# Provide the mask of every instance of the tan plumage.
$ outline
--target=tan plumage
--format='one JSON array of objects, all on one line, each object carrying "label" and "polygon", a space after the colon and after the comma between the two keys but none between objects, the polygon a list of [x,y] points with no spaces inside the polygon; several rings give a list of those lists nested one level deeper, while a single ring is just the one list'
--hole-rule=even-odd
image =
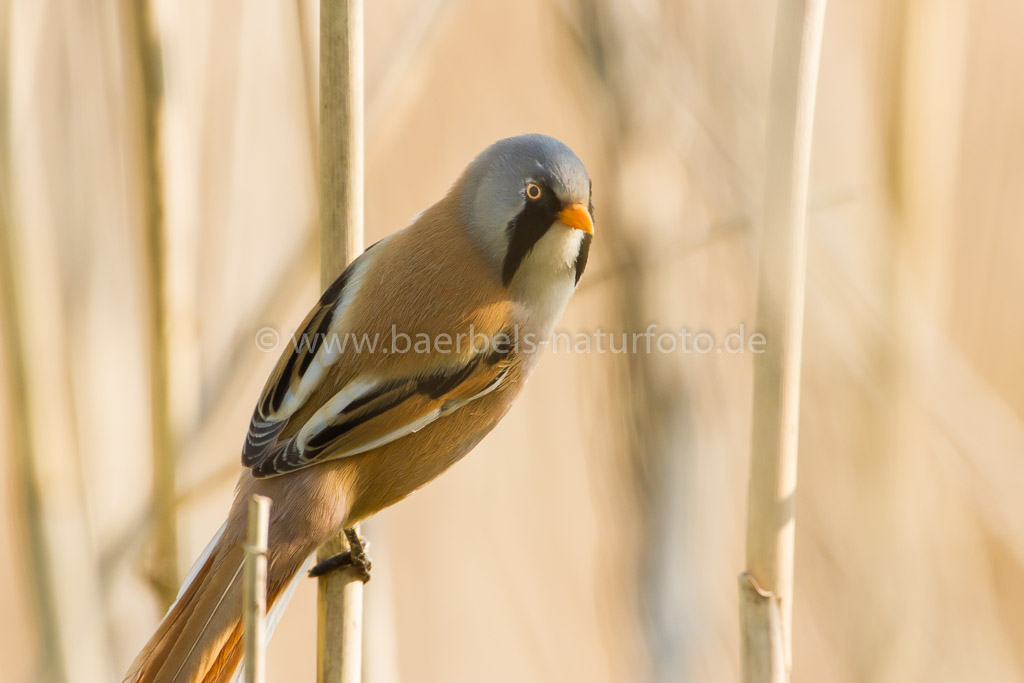
[{"label": "tan plumage", "polygon": [[[227,681],[236,673],[241,655],[241,544],[245,529],[246,501],[253,491],[271,498],[268,605],[273,606],[313,552],[333,535],[396,502],[442,473],[481,440],[509,409],[574,288],[585,261],[592,213],[578,208],[589,196],[589,178],[572,152],[552,138],[525,136],[498,142],[481,155],[440,202],[427,210],[409,227],[373,246],[349,267],[305,319],[293,345],[281,357],[258,402],[242,454],[245,466],[225,528],[191,581],[135,661],[126,681]],[[394,335],[406,335],[410,342],[432,339],[431,351],[396,353],[404,343]],[[528,185],[545,188],[540,200],[514,198]],[[377,342],[375,350],[354,351],[354,335]],[[492,205],[510,205],[494,213]]]}]

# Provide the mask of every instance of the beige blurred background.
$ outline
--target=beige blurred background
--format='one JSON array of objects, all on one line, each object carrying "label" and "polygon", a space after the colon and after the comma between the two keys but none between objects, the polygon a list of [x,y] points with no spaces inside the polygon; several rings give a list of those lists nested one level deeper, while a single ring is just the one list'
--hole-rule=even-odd
[{"label": "beige blurred background", "polygon": [[[166,597],[219,525],[229,503],[246,422],[276,355],[256,348],[256,331],[268,325],[289,336],[317,295],[316,52],[318,2],[303,0],[123,0],[1,0],[0,5],[0,376],[0,681],[117,681],[160,617]],[[830,0],[825,30],[813,156],[797,524],[793,676],[796,681],[1024,681],[1024,219],[1024,3],[1013,0]],[[737,574],[743,569],[752,354],[548,354],[512,412],[477,450],[438,481],[367,524],[375,565],[367,593],[366,681],[713,681],[738,679]],[[590,264],[560,329],[575,332],[686,328],[722,336],[742,325],[752,330],[765,122],[775,3],[734,0],[371,0],[366,8],[367,244],[399,228],[443,193],[471,157],[497,138],[530,131],[558,136],[579,153],[594,177],[597,231]],[[315,584],[305,581],[269,650],[270,681],[315,680]],[[154,480],[154,461],[174,465]]]}]

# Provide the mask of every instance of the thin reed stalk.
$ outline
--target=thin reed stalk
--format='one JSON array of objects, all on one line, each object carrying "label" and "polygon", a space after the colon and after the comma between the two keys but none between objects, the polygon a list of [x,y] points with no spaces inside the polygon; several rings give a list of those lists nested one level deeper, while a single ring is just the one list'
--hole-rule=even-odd
[{"label": "thin reed stalk", "polygon": [[244,598],[244,675],[246,683],[264,683],[266,679],[266,658],[265,654],[266,638],[267,580],[267,553],[270,509],[272,501],[267,497],[254,494],[249,501],[248,512],[248,532],[245,550]]},{"label": "thin reed stalk", "polygon": [[[364,94],[363,71],[363,0],[321,0],[320,11],[320,182],[321,282],[325,288],[363,250]],[[320,576],[318,598],[318,682],[323,683],[360,683],[361,671],[363,582],[354,570],[346,569]],[[342,534],[323,546],[318,553],[318,561],[347,550],[347,542]]]},{"label": "thin reed stalk", "polygon": [[822,0],[781,0],[778,7],[767,132],[765,199],[760,254],[757,325],[768,341],[765,353],[755,356],[752,434],[746,548],[746,571],[740,575],[741,652],[743,680],[747,682],[787,682],[792,662],[791,648],[795,525],[794,508],[796,491],[802,339],[806,266],[806,218],[816,83],[826,2]]},{"label": "thin reed stalk", "polygon": [[157,43],[153,40],[149,0],[126,4],[141,82],[140,105],[143,137],[139,149],[144,189],[145,294],[147,298],[150,382],[151,454],[152,460],[151,495],[154,514],[152,530],[153,548],[151,577],[163,605],[168,607],[175,599],[179,583],[177,568],[178,542],[175,502],[176,478],[175,450],[171,420],[171,380],[169,376],[168,309],[166,303],[166,236],[162,195],[159,117],[162,94],[162,68]]},{"label": "thin reed stalk", "polygon": [[[34,461],[36,456],[29,397],[30,388],[25,347],[30,344],[23,329],[23,317],[18,289],[20,270],[14,250],[8,182],[8,131],[5,111],[0,111],[0,326],[5,376],[0,385],[6,386],[11,455],[11,489],[14,495],[14,517],[20,524],[21,541],[24,548],[31,602],[38,642],[48,656],[41,659],[40,676],[46,680],[59,681],[70,680],[61,642],[59,599],[50,579],[52,562],[45,519],[43,484],[38,477]],[[6,86],[5,73],[0,73],[0,86]]]},{"label": "thin reed stalk", "polygon": [[[48,22],[41,31],[26,29],[25,12],[8,12],[0,20],[0,92],[4,93],[4,105],[0,107],[0,361],[4,377],[0,378],[10,435],[11,472],[4,472],[12,503],[8,521],[17,532],[7,559],[23,567],[25,589],[15,576],[14,592],[25,590],[29,612],[19,619],[18,610],[5,610],[6,621],[19,631],[35,629],[34,655],[36,671],[28,678],[58,682],[111,680],[110,647],[104,626],[106,602],[96,564],[95,530],[91,526],[74,396],[72,343],[74,328],[70,323],[69,281],[61,269],[61,220],[69,218],[75,202],[53,201],[48,207],[56,212],[43,219],[36,211],[40,197],[50,200],[61,192],[59,169],[68,164],[65,142],[31,132],[35,124],[16,112],[36,114],[38,74],[45,73],[48,45],[62,45],[60,23]],[[20,172],[28,159],[39,160],[46,180],[40,185],[31,180],[32,174]]]}]

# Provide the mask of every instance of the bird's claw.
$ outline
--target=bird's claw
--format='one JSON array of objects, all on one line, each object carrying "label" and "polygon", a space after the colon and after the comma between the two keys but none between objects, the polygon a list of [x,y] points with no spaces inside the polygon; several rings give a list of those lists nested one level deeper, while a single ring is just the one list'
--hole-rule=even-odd
[{"label": "bird's claw", "polygon": [[353,568],[364,583],[370,580],[372,564],[366,553],[369,543],[359,537],[354,529],[345,529],[344,531],[349,543],[349,550],[330,557],[316,564],[307,574],[311,577],[319,577],[334,571],[348,567]]}]

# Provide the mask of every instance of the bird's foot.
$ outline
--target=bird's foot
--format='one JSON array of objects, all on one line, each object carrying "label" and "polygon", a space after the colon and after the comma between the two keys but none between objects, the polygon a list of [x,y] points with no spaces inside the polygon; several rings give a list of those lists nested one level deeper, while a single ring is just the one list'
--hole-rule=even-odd
[{"label": "bird's foot", "polygon": [[346,528],[344,532],[349,543],[349,550],[330,557],[316,564],[307,574],[311,577],[318,577],[334,571],[348,567],[353,567],[364,584],[370,580],[372,564],[366,553],[369,543],[364,539],[360,538],[354,528]]}]

